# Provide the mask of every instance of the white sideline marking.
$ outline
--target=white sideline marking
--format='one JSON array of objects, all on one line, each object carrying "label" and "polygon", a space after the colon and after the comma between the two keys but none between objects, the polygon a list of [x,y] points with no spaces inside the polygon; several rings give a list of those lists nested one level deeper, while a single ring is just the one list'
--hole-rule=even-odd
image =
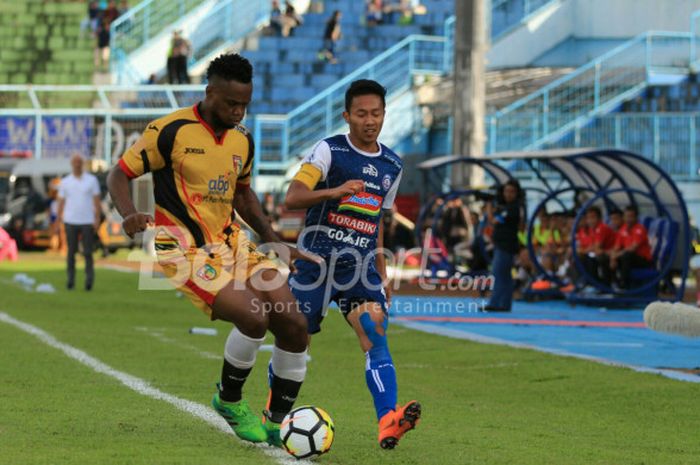
[{"label": "white sideline marking", "polygon": [[[126,387],[142,395],[166,402],[179,409],[205,422],[224,433],[234,435],[227,423],[213,410],[201,404],[174,396],[151,386],[147,381],[111,367],[81,350],[60,341],[40,328],[16,319],[4,312],[0,312],[0,321],[6,323],[34,336],[46,345],[59,350],[72,359],[86,366],[96,372],[110,377],[118,381]],[[288,455],[283,451],[267,445],[257,444],[258,448],[267,455],[273,458],[282,465],[313,465],[307,460],[297,460]]]}]

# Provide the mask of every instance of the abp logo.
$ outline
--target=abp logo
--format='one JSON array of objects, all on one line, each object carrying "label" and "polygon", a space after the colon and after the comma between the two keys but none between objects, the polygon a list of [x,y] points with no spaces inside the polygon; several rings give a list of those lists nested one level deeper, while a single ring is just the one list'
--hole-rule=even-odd
[{"label": "abp logo", "polygon": [[208,182],[208,188],[210,194],[216,194],[225,195],[227,191],[228,191],[230,187],[230,182],[225,176],[221,175],[217,179],[213,179]]}]

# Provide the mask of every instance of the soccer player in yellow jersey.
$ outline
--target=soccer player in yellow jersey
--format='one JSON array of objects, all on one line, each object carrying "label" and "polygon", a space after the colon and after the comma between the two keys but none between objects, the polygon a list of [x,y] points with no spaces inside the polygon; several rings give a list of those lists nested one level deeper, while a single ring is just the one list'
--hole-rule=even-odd
[{"label": "soccer player in yellow jersey", "polygon": [[[150,123],[139,140],[127,150],[109,174],[108,183],[110,194],[123,218],[123,228],[130,237],[152,225],[156,228],[155,244],[158,260],[166,275],[198,307],[212,319],[221,319],[235,324],[225,344],[223,368],[219,388],[212,401],[213,406],[228,422],[239,437],[252,442],[267,442],[280,447],[279,424],[293,406],[306,373],[307,323],[284,279],[269,260],[250,243],[232,220],[234,212],[254,229],[264,242],[280,242],[262,211],[258,198],[250,185],[254,154],[253,138],[241,124],[252,95],[252,65],[237,53],[220,56],[211,62],[207,71],[208,83],[204,100],[189,108],[181,109]],[[268,329],[275,335],[275,345],[270,365],[270,394],[263,421],[253,413],[242,395],[242,388],[255,362],[257,352]],[[149,172],[153,175],[156,206],[155,218],[136,210],[129,193],[129,180]],[[289,248],[290,259],[313,259],[293,248]]]}]

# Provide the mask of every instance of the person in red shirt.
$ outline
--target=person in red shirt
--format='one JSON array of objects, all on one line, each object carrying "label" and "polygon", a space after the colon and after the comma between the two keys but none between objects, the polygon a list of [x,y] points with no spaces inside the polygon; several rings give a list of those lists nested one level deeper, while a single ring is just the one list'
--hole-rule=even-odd
[{"label": "person in red shirt", "polygon": [[602,214],[600,208],[596,206],[592,206],[586,211],[585,222],[585,226],[577,231],[577,252],[588,274],[607,285],[611,284],[610,253],[615,243],[615,232],[607,225],[602,220]]},{"label": "person in red shirt", "polygon": [[624,289],[629,289],[630,285],[630,273],[632,268],[646,268],[652,266],[652,253],[648,238],[646,228],[638,222],[638,208],[634,205],[629,205],[624,212],[624,223],[618,232],[614,249],[611,255],[611,268],[618,273],[620,287]]}]

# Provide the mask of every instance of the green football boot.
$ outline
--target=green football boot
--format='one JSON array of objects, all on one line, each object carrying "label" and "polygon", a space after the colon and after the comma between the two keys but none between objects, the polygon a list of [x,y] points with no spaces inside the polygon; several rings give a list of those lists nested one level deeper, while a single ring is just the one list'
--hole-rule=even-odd
[{"label": "green football boot", "polygon": [[221,400],[218,391],[212,399],[212,406],[226,421],[230,425],[234,432],[240,439],[256,443],[260,442],[264,442],[268,440],[268,431],[261,421],[261,419],[254,414],[245,400],[237,402],[228,402]]},{"label": "green football boot", "polygon": [[281,448],[283,447],[281,438],[280,433],[281,424],[273,422],[270,418],[268,411],[264,410],[263,413],[263,423],[265,428],[267,432],[267,443],[274,447]]}]

